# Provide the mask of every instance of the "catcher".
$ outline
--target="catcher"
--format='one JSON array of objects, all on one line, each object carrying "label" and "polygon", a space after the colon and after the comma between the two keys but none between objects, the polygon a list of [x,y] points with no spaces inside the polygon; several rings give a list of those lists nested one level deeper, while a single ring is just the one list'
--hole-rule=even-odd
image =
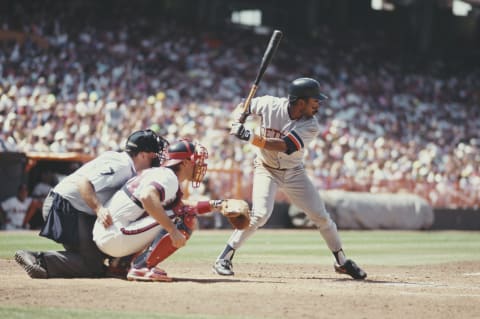
[{"label": "catcher", "polygon": [[101,222],[97,221],[93,230],[93,238],[99,249],[106,254],[113,257],[125,257],[111,260],[110,273],[123,276],[128,268],[127,279],[143,281],[171,281],[166,272],[156,266],[177,250],[185,245],[196,225],[196,215],[206,213],[215,210],[220,210],[229,220],[235,228],[243,229],[249,226],[249,207],[245,201],[232,199],[203,201],[185,204],[182,199],[181,183],[186,180],[191,181],[193,187],[198,187],[206,174],[208,153],[202,145],[183,140],[169,146],[166,154],[167,159],[162,166],[146,170],[139,175],[129,180],[121,190],[117,191],[106,205],[112,216],[113,224],[106,229]]}]

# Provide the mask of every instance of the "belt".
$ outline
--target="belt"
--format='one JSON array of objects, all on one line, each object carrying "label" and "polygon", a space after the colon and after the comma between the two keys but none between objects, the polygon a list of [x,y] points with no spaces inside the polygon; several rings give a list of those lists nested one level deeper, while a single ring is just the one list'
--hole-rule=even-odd
[{"label": "belt", "polygon": [[133,195],[128,189],[125,184],[122,188],[122,189],[129,198],[139,207],[143,209],[143,205],[139,199],[134,196]]},{"label": "belt", "polygon": [[284,171],[288,170],[285,168],[281,169],[283,168],[277,168],[270,166],[263,162],[262,161],[262,165],[267,168],[272,169],[283,171]]}]

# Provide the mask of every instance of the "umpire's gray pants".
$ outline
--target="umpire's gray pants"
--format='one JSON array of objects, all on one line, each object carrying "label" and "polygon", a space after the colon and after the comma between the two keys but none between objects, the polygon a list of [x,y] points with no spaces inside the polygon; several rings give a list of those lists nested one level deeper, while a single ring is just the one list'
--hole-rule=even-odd
[{"label": "umpire's gray pants", "polygon": [[[92,230],[97,217],[82,213],[78,213],[78,227],[79,243],[76,245],[70,245],[64,244],[65,251],[48,251],[41,253],[46,266],[49,278],[68,278],[91,277],[102,277],[105,273],[105,266],[102,264],[106,256],[100,251],[93,240]],[[51,205],[51,201],[44,204],[44,211],[50,209],[46,206]]]}]

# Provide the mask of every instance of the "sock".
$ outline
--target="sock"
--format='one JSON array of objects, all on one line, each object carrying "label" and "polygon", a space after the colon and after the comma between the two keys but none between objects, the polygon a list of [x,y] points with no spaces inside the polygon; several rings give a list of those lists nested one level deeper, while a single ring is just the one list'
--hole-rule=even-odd
[{"label": "sock", "polygon": [[138,269],[142,268],[147,267],[147,258],[151,251],[148,249],[147,249],[139,255],[132,261],[132,265],[136,268]]},{"label": "sock", "polygon": [[217,260],[224,259],[229,259],[230,261],[232,260],[235,253],[235,249],[233,249],[228,243],[224,250],[219,256],[217,259]]},{"label": "sock", "polygon": [[339,265],[343,265],[345,263],[346,259],[345,255],[343,251],[343,249],[341,249],[333,253],[334,255],[336,260]]}]

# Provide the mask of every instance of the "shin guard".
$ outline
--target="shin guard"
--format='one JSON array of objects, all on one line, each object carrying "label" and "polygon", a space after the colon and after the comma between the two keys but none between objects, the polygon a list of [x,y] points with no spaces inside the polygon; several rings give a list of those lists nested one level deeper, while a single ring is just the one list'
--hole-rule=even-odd
[{"label": "shin guard", "polygon": [[[174,253],[178,248],[174,247],[171,240],[170,235],[166,230],[162,230],[148,249],[146,257],[146,263],[147,267],[153,267],[160,263]],[[188,241],[190,237],[196,224],[196,216],[186,215],[181,218],[177,224],[176,222],[176,227],[181,231]]]}]

